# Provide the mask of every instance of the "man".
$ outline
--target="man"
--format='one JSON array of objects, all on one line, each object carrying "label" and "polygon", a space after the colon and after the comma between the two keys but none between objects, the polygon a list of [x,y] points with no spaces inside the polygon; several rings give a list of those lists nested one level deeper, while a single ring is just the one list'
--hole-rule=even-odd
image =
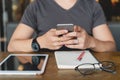
[{"label": "man", "polygon": [[[64,50],[63,46],[64,47],[68,49],[80,49],[78,50],[88,49],[92,50],[96,52],[100,52],[115,51],[116,47],[115,48],[115,43],[112,35],[106,23],[106,22],[103,11],[102,10],[99,4],[94,0],[36,0],[28,6],[21,20],[12,37],[8,46],[8,51],[12,51],[10,52],[17,51],[30,52],[35,51],[39,51],[43,49],[56,50],[60,50],[62,47],[62,50]],[[75,25],[74,27],[74,31],[72,32],[68,32],[68,30],[56,30],[56,25],[59,24],[69,24],[67,23],[71,23]],[[37,33],[37,37],[34,39],[33,40],[32,36],[35,31]],[[59,36],[62,35],[64,36]]]}]

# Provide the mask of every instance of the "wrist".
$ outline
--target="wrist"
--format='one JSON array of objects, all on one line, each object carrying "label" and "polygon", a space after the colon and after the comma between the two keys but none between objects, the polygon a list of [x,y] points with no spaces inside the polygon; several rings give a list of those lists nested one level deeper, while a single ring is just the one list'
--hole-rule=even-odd
[{"label": "wrist", "polygon": [[36,52],[40,51],[40,46],[37,40],[37,37],[33,39],[31,44],[32,50]]},{"label": "wrist", "polygon": [[91,37],[90,48],[90,49],[94,49],[96,46],[96,42],[95,38]]},{"label": "wrist", "polygon": [[44,39],[41,37],[39,37],[35,40],[37,40],[39,45],[40,45],[40,49],[44,49],[45,48]]}]

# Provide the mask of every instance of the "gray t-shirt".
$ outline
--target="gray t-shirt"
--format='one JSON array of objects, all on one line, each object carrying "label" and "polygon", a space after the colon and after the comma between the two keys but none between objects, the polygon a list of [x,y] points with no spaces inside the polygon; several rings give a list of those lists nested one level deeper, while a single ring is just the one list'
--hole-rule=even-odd
[{"label": "gray t-shirt", "polygon": [[106,20],[102,9],[99,3],[98,3],[94,0],[77,0],[76,4],[71,8],[68,10],[63,9],[62,7],[57,4],[54,0],[36,0],[30,4],[25,11],[21,20],[21,23],[23,23],[31,27],[37,32],[39,36],[42,35],[48,31],[49,29],[54,28],[55,28],[57,24],[66,24],[70,23],[81,26],[82,27],[88,32],[88,34],[92,35],[92,29],[97,26],[103,24],[107,23],[106,22]]}]

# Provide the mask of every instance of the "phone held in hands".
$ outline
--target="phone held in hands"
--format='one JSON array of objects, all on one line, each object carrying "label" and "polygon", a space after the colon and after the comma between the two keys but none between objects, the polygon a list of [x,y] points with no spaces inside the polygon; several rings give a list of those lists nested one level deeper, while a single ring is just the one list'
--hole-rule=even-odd
[{"label": "phone held in hands", "polygon": [[64,29],[69,31],[67,32],[73,32],[74,30],[74,24],[57,24],[57,30],[61,30]]},{"label": "phone held in hands", "polygon": [[[68,32],[73,32],[74,30],[74,24],[57,24],[57,28],[55,29],[60,30],[68,30]],[[76,37],[73,37],[73,39],[76,39]],[[62,36],[61,34],[59,37]]]}]

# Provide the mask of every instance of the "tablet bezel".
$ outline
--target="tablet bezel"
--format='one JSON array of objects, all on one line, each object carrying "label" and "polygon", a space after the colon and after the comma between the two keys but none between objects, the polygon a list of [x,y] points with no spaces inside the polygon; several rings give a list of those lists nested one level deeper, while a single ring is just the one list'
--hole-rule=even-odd
[{"label": "tablet bezel", "polygon": [[0,61],[0,66],[11,56],[45,56],[45,59],[42,67],[40,71],[1,71],[1,68],[0,71],[0,75],[39,75],[44,73],[46,65],[47,65],[48,57],[50,55],[46,54],[12,54],[8,55],[1,63]]}]

